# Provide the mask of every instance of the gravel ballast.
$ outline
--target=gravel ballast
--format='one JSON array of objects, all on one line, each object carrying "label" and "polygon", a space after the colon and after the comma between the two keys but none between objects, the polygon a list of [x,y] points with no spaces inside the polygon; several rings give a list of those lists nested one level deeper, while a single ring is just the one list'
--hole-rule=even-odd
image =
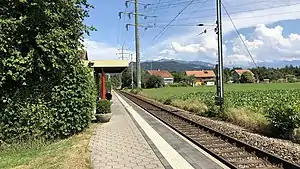
[{"label": "gravel ballast", "polygon": [[300,145],[287,140],[272,138],[249,132],[248,130],[239,126],[235,125],[222,121],[214,120],[204,117],[199,116],[195,114],[178,108],[173,106],[165,105],[152,99],[150,99],[140,95],[137,96],[152,102],[157,105],[163,106],[171,110],[177,110],[176,113],[181,115],[187,118],[225,134],[239,140],[249,144],[267,152],[271,154],[275,154],[281,158],[294,163],[300,165]]}]

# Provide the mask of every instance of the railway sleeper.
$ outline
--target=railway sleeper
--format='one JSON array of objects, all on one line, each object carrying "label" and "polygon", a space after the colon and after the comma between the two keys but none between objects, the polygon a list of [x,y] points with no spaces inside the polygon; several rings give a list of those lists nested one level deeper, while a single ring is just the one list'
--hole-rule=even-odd
[{"label": "railway sleeper", "polygon": [[244,160],[249,161],[260,161],[258,160],[262,161],[262,160],[255,156],[252,156],[245,158],[237,156],[235,157],[231,157],[229,158],[226,154],[226,160],[230,162],[235,162],[246,161]]},{"label": "railway sleeper", "polygon": [[231,144],[223,142],[221,142],[214,144],[207,142],[207,144],[202,144],[207,148],[228,148],[235,147],[231,145]]},{"label": "railway sleeper", "polygon": [[201,134],[204,133],[202,134],[207,134],[205,132],[201,132],[201,133],[196,130],[192,128],[178,128],[181,132],[186,133],[196,132],[196,133]]},{"label": "railway sleeper", "polygon": [[213,142],[218,142],[221,140],[218,139],[213,138],[215,137],[208,137],[210,136],[206,137],[202,137],[198,135],[200,134],[186,134],[187,136],[200,143],[201,142],[210,142],[208,141]]},{"label": "railway sleeper", "polygon": [[204,139],[198,138],[196,139],[195,139],[199,144],[204,145],[213,144],[217,144],[222,142],[222,140],[214,138],[208,139]]},{"label": "railway sleeper", "polygon": [[203,137],[207,137],[206,133],[202,132],[204,133],[195,131],[191,131],[189,132],[184,133],[188,136],[192,136],[197,138],[205,136]]},{"label": "railway sleeper", "polygon": [[236,152],[232,153],[229,153],[225,156],[228,158],[233,158],[237,157],[242,158],[249,158],[254,156],[256,155],[253,155],[247,152],[241,152],[237,153]]},{"label": "railway sleeper", "polygon": [[235,153],[234,152],[236,153],[238,152],[242,153],[244,151],[236,147],[231,147],[229,148],[220,148],[222,149],[218,148],[210,148],[210,149],[220,155],[231,153]]},{"label": "railway sleeper", "polygon": [[267,163],[265,163],[261,162],[261,163],[257,161],[255,162],[254,160],[253,162],[249,161],[241,161],[243,162],[231,163],[234,165],[238,167],[238,168],[245,169],[255,168],[256,169],[270,167],[280,169]]}]

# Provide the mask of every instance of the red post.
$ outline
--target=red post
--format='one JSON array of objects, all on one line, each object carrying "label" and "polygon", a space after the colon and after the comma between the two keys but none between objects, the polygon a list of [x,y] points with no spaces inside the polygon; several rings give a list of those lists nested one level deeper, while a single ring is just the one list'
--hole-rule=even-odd
[{"label": "red post", "polygon": [[105,94],[106,96],[106,88],[105,83],[106,85],[105,78],[105,73],[102,69],[102,76],[101,91],[101,97],[102,99],[106,99]]}]

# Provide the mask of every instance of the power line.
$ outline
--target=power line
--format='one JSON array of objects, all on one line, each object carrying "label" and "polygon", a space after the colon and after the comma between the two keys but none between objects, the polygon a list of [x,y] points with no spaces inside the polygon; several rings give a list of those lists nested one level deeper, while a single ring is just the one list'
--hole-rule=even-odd
[{"label": "power line", "polygon": [[[121,44],[123,43],[119,41],[123,41],[123,37],[125,32],[124,31],[124,27],[122,26],[121,25],[125,25],[125,17],[122,21],[120,20],[119,19],[118,26],[118,36],[117,34],[118,38],[117,43],[119,48],[119,45],[122,46]],[[126,6],[124,10],[125,12],[126,10]],[[121,26],[121,30],[120,31],[120,26]]]},{"label": "power line", "polygon": [[[199,27],[199,24],[172,24],[174,25],[169,25],[169,27]],[[160,25],[158,24],[154,24],[156,25],[149,25],[146,27],[152,28],[156,28],[154,27],[161,28],[166,26],[164,24]],[[208,26],[216,26],[214,25],[205,25]]]},{"label": "power line", "polygon": [[[185,2],[189,2],[190,0],[185,1],[177,0],[171,0],[167,1],[161,1],[159,4],[168,4],[175,1]],[[157,4],[159,3],[155,3]]]},{"label": "power line", "polygon": [[[258,4],[264,2],[271,2],[269,1],[264,0],[262,1],[251,2],[251,4],[247,3],[242,4],[228,5],[231,7],[239,7],[241,6],[246,7],[247,5],[252,6],[254,5],[252,4]],[[215,9],[215,7],[211,8],[206,8],[205,10],[205,8],[200,11],[200,12],[207,11],[214,11]],[[196,10],[192,11],[189,13],[182,14],[185,15],[192,13],[194,14],[198,12],[199,12],[199,10]],[[273,7],[269,7],[267,9],[271,8]],[[300,3],[295,3],[298,4]],[[295,5],[294,3],[293,5]]]},{"label": "power line", "polygon": [[251,57],[252,61],[256,67],[258,67],[254,59],[245,43],[242,37],[241,36],[241,35],[238,30],[236,26],[231,18],[231,17],[228,12],[224,4],[222,3],[221,3],[225,12],[233,25],[235,30],[237,33],[245,48],[249,56]]},{"label": "power line", "polygon": [[[259,11],[269,9],[273,9],[285,7],[295,5],[299,5],[300,3],[295,3],[297,4],[287,5],[279,6],[275,7],[263,8],[252,10],[247,10],[235,12],[229,13],[230,15],[234,14],[238,14],[242,13],[251,12]],[[242,17],[234,18],[234,20],[244,19],[251,18],[256,18],[268,16],[284,14],[296,12],[300,12],[298,11],[288,11],[290,12],[286,12],[270,14],[254,16],[246,17]],[[214,13],[213,15],[199,16],[198,17],[186,18],[177,19],[177,21],[190,20],[194,19],[209,18],[216,16]],[[166,21],[160,21],[159,23],[163,24],[164,22],[168,22]]]},{"label": "power line", "polygon": [[[156,5],[156,9],[163,9],[171,7],[175,7],[183,5],[188,4],[195,1],[195,5],[196,3],[200,3],[204,1],[205,0],[188,0],[190,1],[186,1],[175,3],[171,3],[163,5],[157,6]],[[154,6],[153,8],[148,8],[148,10],[143,11],[146,12],[153,10],[151,9],[154,9]]]},{"label": "power line", "polygon": [[[152,15],[155,15],[157,7],[161,2],[161,0],[159,0],[156,7],[152,12]],[[146,29],[144,32],[141,32],[140,39],[145,35],[145,33]],[[151,24],[150,23],[150,21],[148,21],[147,25]],[[156,17],[155,20],[154,22],[156,22]]]},{"label": "power line", "polygon": [[[124,26],[122,28],[123,28],[122,31],[122,36],[123,34],[122,40],[123,38],[123,42],[121,46],[123,49],[124,47],[126,42],[127,32],[124,28]],[[127,21],[125,16],[123,19],[123,25],[126,25],[125,24]],[[124,11],[127,12],[127,9],[126,6]]]},{"label": "power line", "polygon": [[[163,34],[163,33],[173,21],[175,21],[185,9],[186,9],[196,0],[191,0],[193,1],[189,1],[191,2],[189,3],[175,16],[162,30],[155,36],[154,37],[152,40],[151,45],[152,43],[153,42],[154,42],[156,38],[157,38],[161,35]],[[204,2],[209,1],[207,0]]]},{"label": "power line", "polygon": [[[191,16],[195,14],[196,12],[195,11],[189,14],[191,15],[188,16]],[[203,6],[209,1],[205,1],[202,5]],[[199,11],[198,8],[197,11]],[[202,8],[201,12],[203,10]],[[184,15],[184,14],[183,13],[183,15]]]}]

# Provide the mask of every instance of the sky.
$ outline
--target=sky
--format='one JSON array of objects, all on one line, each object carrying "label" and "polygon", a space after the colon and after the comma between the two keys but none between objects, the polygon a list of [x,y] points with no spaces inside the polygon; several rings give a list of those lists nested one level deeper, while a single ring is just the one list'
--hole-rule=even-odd
[{"label": "sky", "polygon": [[[222,14],[223,46],[224,65],[240,65],[252,63],[293,60],[300,60],[300,0],[223,0]],[[216,63],[217,59],[217,36],[214,30],[216,21],[216,7],[215,0],[140,0],[139,9],[140,14],[139,21],[141,61],[168,59],[186,60],[190,61],[195,60]],[[84,42],[91,60],[100,60],[119,59],[122,46],[125,48],[124,52],[133,54],[133,59],[135,59],[135,52],[134,19],[133,15],[128,16],[123,13],[119,19],[119,12],[134,12],[134,4],[130,1],[125,6],[125,0],[89,0],[90,5],[91,3],[95,8],[90,11],[90,17],[85,20],[85,24],[95,26],[97,31],[91,33],[89,37],[86,37]],[[130,24],[127,30],[124,26]],[[205,26],[196,26],[201,23]],[[207,33],[203,33],[205,29]],[[126,54],[123,56],[130,56]]]}]

